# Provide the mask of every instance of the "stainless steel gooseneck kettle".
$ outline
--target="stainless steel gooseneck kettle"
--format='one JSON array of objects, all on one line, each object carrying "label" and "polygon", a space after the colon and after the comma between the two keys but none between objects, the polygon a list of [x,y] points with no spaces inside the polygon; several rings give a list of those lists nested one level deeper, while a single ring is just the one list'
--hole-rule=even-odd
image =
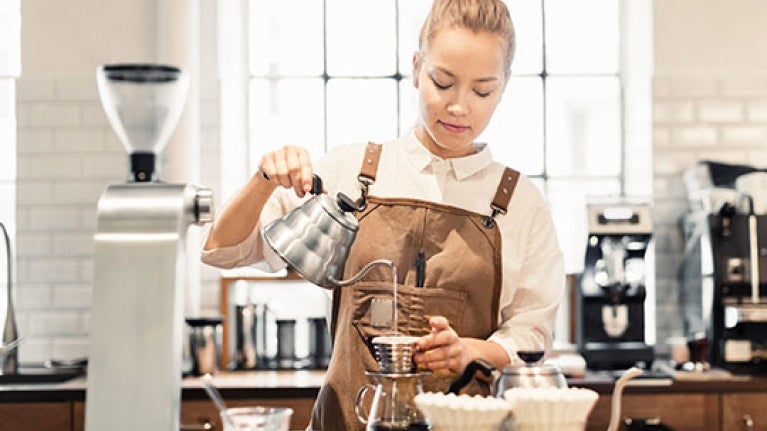
[{"label": "stainless steel gooseneck kettle", "polygon": [[500,372],[491,364],[483,359],[478,359],[469,363],[462,374],[447,389],[446,393],[457,393],[473,379],[477,371],[493,379],[491,390],[495,397],[501,398],[506,390],[512,388],[567,388],[567,381],[559,368],[552,365],[537,365],[543,355],[544,351],[520,351],[516,354],[524,361],[526,365],[508,365]]},{"label": "stainless steel gooseneck kettle", "polygon": [[358,221],[350,212],[365,210],[365,188],[361,201],[355,202],[343,193],[338,193],[335,200],[324,193],[321,178],[314,174],[310,199],[284,216],[273,221],[263,228],[263,235],[268,245],[288,264],[308,280],[324,288],[329,289],[348,285],[357,281],[375,266],[382,265],[393,267],[393,262],[384,259],[372,261],[366,265],[354,276],[347,280],[341,280],[348,255],[358,229]]}]

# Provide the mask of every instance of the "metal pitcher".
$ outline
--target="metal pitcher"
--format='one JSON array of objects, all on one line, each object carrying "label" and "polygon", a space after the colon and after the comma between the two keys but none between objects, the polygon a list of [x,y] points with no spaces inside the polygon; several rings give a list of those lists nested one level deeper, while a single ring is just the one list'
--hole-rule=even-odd
[{"label": "metal pitcher", "polygon": [[341,192],[333,199],[322,192],[323,188],[321,179],[314,175],[311,193],[313,197],[284,216],[269,223],[262,231],[268,245],[288,264],[309,281],[324,288],[329,289],[348,285],[357,281],[376,265],[393,266],[392,262],[387,260],[372,261],[360,270],[358,274],[348,280],[341,280],[348,254],[358,229],[358,221],[350,212],[365,210],[364,192],[361,201],[356,202]]}]

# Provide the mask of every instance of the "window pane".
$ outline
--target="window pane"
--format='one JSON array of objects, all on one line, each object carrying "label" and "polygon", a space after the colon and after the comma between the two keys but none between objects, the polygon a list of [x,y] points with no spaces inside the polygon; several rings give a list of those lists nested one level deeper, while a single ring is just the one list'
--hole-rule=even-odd
[{"label": "window pane", "polygon": [[544,138],[543,133],[543,99],[542,86],[540,78],[516,78],[512,77],[506,89],[502,99],[488,127],[478,139],[489,143],[495,159],[528,175],[539,175],[543,173]]},{"label": "window pane", "polygon": [[418,92],[413,85],[412,76],[401,80],[399,84],[400,88],[399,115],[399,135],[402,136],[406,134],[412,130],[418,121]]},{"label": "window pane", "polygon": [[396,71],[396,34],[395,3],[391,1],[327,0],[327,73],[332,76],[387,76],[394,75]]},{"label": "window pane", "polygon": [[549,179],[547,186],[547,200],[550,204],[554,223],[565,258],[565,265],[567,273],[582,272],[585,255],[587,230],[586,205],[591,197],[604,196],[616,196],[620,194],[620,181],[616,179],[586,179],[582,180],[566,179]]},{"label": "window pane", "polygon": [[543,52],[542,38],[543,38],[541,0],[515,0],[506,2],[508,6],[515,29],[516,39],[516,52],[512,66],[512,70],[515,75],[524,74],[540,74],[542,70]]},{"label": "window pane", "polygon": [[321,78],[315,79],[283,79],[279,80],[255,79],[251,80],[250,99],[250,118],[251,166],[255,167],[263,154],[268,151],[290,144],[304,147],[309,150],[313,160],[324,153],[324,118],[323,113],[324,95],[324,84]]},{"label": "window pane", "polygon": [[399,73],[408,76],[412,75],[412,58],[413,54],[418,48],[418,41],[420,30],[424,20],[430,9],[433,0],[399,0]]},{"label": "window pane", "polygon": [[549,73],[617,73],[619,65],[619,2],[614,0],[545,0],[547,67]]},{"label": "window pane", "polygon": [[332,79],[328,82],[327,95],[328,149],[337,145],[370,141],[383,142],[397,137],[397,81],[393,79]]},{"label": "window pane", "polygon": [[576,174],[596,176],[605,175],[618,175],[621,170],[621,125],[619,80],[613,77],[597,78],[554,78],[550,77],[547,82],[547,156],[548,170],[551,175],[571,175]]},{"label": "window pane", "polygon": [[250,68],[253,75],[262,75],[320,76],[323,71],[323,14],[322,3],[315,0],[282,0],[278,1],[260,0],[251,0],[249,30],[250,28]]}]

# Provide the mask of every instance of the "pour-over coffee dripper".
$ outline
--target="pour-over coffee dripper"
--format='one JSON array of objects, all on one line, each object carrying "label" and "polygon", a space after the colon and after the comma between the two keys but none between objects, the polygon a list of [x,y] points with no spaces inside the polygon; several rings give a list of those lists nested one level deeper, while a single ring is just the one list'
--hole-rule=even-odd
[{"label": "pour-over coffee dripper", "polygon": [[110,124],[130,157],[131,181],[142,182],[154,181],[159,179],[156,168],[158,156],[162,153],[183,111],[189,80],[187,75],[179,68],[172,66],[152,64],[111,64],[98,67],[96,75],[101,102]]}]

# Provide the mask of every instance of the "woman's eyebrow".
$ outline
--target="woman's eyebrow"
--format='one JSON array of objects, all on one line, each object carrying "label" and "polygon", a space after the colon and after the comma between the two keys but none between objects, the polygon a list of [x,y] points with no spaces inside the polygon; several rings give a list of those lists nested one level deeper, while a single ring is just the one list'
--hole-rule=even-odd
[{"label": "woman's eyebrow", "polygon": [[[456,78],[455,74],[448,70],[440,66],[434,66],[434,69],[446,75],[451,78]],[[499,80],[499,78],[494,76],[489,76],[487,77],[479,78],[474,80],[474,82],[479,82],[483,83],[488,82],[494,82]]]}]

